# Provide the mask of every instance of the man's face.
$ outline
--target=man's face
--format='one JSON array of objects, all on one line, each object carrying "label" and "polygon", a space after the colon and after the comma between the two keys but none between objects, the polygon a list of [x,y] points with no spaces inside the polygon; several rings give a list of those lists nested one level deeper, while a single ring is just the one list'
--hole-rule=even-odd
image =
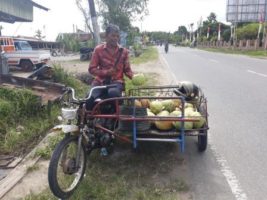
[{"label": "man's face", "polygon": [[107,34],[106,39],[107,44],[111,46],[116,47],[119,41],[119,33],[115,32],[110,32],[112,33]]}]

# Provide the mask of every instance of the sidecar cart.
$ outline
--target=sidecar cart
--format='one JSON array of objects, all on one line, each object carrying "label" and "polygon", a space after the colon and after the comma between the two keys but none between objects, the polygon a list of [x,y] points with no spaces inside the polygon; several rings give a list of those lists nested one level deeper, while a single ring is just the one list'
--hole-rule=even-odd
[{"label": "sidecar cart", "polygon": [[[97,103],[92,112],[92,116],[97,119],[108,119],[116,122],[113,128],[108,128],[100,124],[96,124],[96,128],[113,135],[121,139],[132,143],[134,148],[136,149],[139,141],[160,142],[173,142],[179,144],[181,152],[184,152],[185,148],[185,136],[197,136],[198,150],[201,152],[205,151],[207,147],[208,122],[207,101],[202,91],[200,89],[198,92],[197,98],[189,99],[178,90],[177,91],[177,86],[156,86],[152,87],[144,87],[130,90],[124,97],[107,99],[101,101]],[[112,102],[115,106],[115,112],[111,114],[110,113],[104,114],[101,110],[103,104],[108,104]]]}]

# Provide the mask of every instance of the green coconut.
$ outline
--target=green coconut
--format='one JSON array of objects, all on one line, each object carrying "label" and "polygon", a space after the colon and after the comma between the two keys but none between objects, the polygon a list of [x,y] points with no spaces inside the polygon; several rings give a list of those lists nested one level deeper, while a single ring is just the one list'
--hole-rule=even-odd
[{"label": "green coconut", "polygon": [[[172,127],[172,121],[155,121],[155,125],[159,130],[163,130],[166,131],[171,129]],[[162,117],[168,117],[170,115],[168,111],[164,110],[157,114],[157,116]]]},{"label": "green coconut", "polygon": [[175,110],[175,105],[173,101],[174,100],[168,99],[167,100],[163,100],[162,102],[163,108],[164,106],[164,110],[168,110],[166,111],[171,112]]},{"label": "green coconut", "polygon": [[145,75],[141,73],[139,74],[134,75],[134,77],[132,79],[132,84],[136,86],[138,86],[143,85],[146,81]]},{"label": "green coconut", "polygon": [[193,128],[197,128],[195,129],[199,128],[202,128],[205,123],[206,123],[206,119],[198,112],[193,112],[191,115],[191,117],[198,120],[198,121],[193,122]]},{"label": "green coconut", "polygon": [[151,112],[155,113],[153,114],[158,114],[159,113],[163,110],[163,106],[161,102],[161,101],[156,100],[151,102],[150,103],[150,108]]}]

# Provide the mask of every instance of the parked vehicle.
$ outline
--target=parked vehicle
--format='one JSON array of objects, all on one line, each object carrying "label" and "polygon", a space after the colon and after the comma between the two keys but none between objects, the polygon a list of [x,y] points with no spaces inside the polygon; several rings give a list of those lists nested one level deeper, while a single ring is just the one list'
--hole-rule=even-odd
[{"label": "parked vehicle", "polygon": [[14,41],[15,49],[17,51],[31,51],[33,50],[30,44],[26,41]]},{"label": "parked vehicle", "polygon": [[92,54],[94,50],[94,48],[85,47],[81,47],[83,48],[80,48],[80,60],[83,61],[90,60],[92,56]]},{"label": "parked vehicle", "polygon": [[26,41],[14,41],[13,38],[7,37],[0,37],[0,47],[1,51],[4,51],[7,58],[7,62],[9,66],[14,66],[19,69],[25,71],[32,71],[32,70],[40,68],[50,60],[50,53],[49,51],[39,50],[33,50],[29,43]]},{"label": "parked vehicle", "polygon": [[[54,127],[52,131],[57,131],[65,133],[64,138],[57,144],[51,157],[48,172],[48,180],[50,188],[54,195],[61,199],[68,199],[77,187],[83,178],[85,173],[87,156],[95,149],[99,149],[103,156],[107,151],[113,147],[115,138],[131,143],[136,149],[139,141],[148,142],[169,142],[178,143],[183,153],[185,146],[185,136],[197,136],[198,140],[197,146],[200,152],[205,151],[207,146],[207,138],[208,124],[206,99],[200,89],[189,83],[190,88],[185,86],[189,84],[185,81],[179,89],[175,86],[158,86],[133,89],[125,96],[116,98],[104,99],[97,99],[94,107],[92,111],[87,111],[85,107],[86,100],[89,99],[92,93],[96,89],[107,89],[115,86],[113,85],[105,85],[92,87],[87,99],[76,99],[74,89],[68,87],[62,98],[64,107],[62,109],[62,120],[64,123]],[[147,107],[143,106],[137,106],[136,101],[144,101],[145,99],[156,100],[173,100],[178,101],[181,110],[179,115],[174,116],[148,115]],[[200,122],[199,118],[187,117],[186,114],[186,103],[191,100],[196,110],[200,112],[205,122],[198,128],[192,128],[188,129],[187,123]],[[175,128],[165,131],[159,130],[153,127],[157,122],[168,123],[179,123],[180,129]],[[146,96],[149,94],[161,94],[153,96]],[[111,111],[115,104],[115,110]],[[188,107],[189,110],[194,109]]]}]

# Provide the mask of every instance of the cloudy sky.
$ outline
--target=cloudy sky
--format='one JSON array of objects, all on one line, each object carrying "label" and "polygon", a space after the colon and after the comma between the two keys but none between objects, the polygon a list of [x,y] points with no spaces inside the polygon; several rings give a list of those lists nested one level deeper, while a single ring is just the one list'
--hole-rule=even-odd
[{"label": "cloudy sky", "polygon": [[[220,21],[225,22],[226,14],[226,6],[227,0],[149,0],[148,10],[149,8],[149,15],[145,17],[144,21],[138,21],[134,22],[134,25],[139,27],[143,31],[163,31],[174,32],[181,25],[187,26],[191,23],[194,23],[195,29],[201,17],[205,20],[210,13],[213,12],[217,14],[217,19]],[[82,15],[75,4],[75,0],[33,0],[36,2],[50,9],[48,12],[34,8],[34,21],[31,23],[13,23],[15,24],[0,23],[3,26],[2,35],[20,35],[31,36],[35,35],[36,30],[40,29],[46,36],[46,40],[53,41],[55,40],[58,33],[67,32],[73,32],[74,27],[78,27],[81,31],[85,29],[84,22]]]}]

